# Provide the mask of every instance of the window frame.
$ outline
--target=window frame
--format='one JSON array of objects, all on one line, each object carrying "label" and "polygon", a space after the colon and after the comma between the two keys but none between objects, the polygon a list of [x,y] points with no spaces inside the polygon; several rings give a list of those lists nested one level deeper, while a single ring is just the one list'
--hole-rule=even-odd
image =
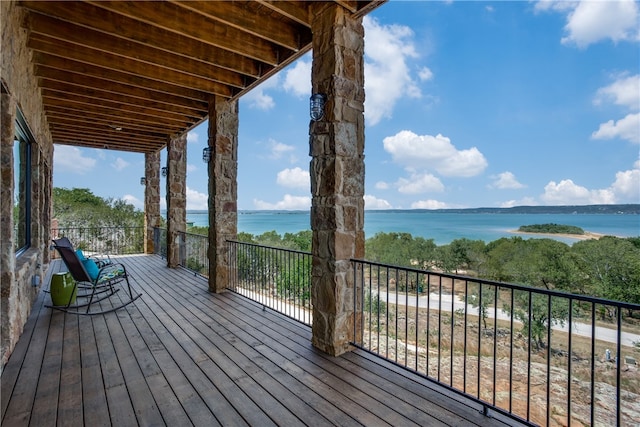
[{"label": "window frame", "polygon": [[[20,214],[14,226],[16,232],[15,245],[15,253],[17,258],[31,247],[32,201],[32,151],[35,141],[23,115],[19,108],[16,108],[16,115],[14,137],[14,144],[18,143],[18,159],[14,158],[13,162],[14,172],[14,179],[18,179],[14,184],[14,210],[17,202],[18,209],[24,209],[24,225],[20,222]],[[24,171],[24,188],[20,185],[21,175]],[[18,240],[21,235],[21,229],[25,238]],[[24,153],[22,145],[24,142]],[[16,149],[14,145],[14,155]],[[22,202],[24,205],[20,206]]]}]

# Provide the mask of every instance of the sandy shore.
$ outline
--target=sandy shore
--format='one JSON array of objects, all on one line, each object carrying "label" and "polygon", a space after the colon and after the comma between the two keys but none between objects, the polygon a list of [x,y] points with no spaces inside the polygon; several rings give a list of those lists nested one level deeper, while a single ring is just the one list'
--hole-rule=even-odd
[{"label": "sandy shore", "polygon": [[584,234],[577,234],[555,233],[545,233],[529,232],[525,232],[517,230],[509,230],[510,233],[525,235],[539,236],[556,237],[569,238],[579,240],[598,239],[606,235],[604,234],[585,231]]}]

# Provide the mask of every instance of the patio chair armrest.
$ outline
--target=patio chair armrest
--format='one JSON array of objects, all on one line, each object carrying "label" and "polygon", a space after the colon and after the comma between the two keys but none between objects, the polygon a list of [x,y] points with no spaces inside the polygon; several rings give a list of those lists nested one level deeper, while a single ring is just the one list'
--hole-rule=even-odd
[{"label": "patio chair armrest", "polygon": [[112,264],[112,262],[109,255],[107,254],[94,254],[87,256],[87,259],[92,259],[96,264],[99,268],[101,268],[110,264]]}]

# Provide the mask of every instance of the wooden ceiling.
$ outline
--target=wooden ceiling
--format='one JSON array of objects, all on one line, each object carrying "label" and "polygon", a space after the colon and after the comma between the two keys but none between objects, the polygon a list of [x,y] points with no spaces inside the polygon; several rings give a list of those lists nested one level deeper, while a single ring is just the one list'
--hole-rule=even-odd
[{"label": "wooden ceiling", "polygon": [[[26,12],[24,25],[28,32],[28,47],[33,51],[33,65],[42,93],[45,111],[55,143],[136,152],[153,152],[164,148],[169,138],[187,132],[207,118],[207,104],[212,95],[236,99],[311,49],[310,1],[171,1],[19,1]],[[383,2],[379,0],[363,1],[341,0],[336,2],[357,15],[364,15]]]}]

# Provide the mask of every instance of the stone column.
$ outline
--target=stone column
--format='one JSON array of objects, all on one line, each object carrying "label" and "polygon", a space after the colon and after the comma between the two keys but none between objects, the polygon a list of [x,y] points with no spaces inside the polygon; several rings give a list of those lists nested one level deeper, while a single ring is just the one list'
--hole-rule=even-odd
[{"label": "stone column", "polygon": [[238,123],[238,101],[229,101],[221,97],[215,96],[209,102],[208,139],[208,145],[212,150],[211,160],[208,165],[209,185],[208,211],[209,215],[209,291],[214,292],[222,292],[228,284],[229,278],[228,271],[229,259],[227,239],[237,239],[237,171]]},{"label": "stone column", "polygon": [[167,223],[167,263],[169,268],[175,268],[180,265],[181,261],[180,253],[182,238],[186,229],[186,152],[187,134],[170,140],[167,146],[167,162],[168,172],[166,181]]},{"label": "stone column", "polygon": [[311,214],[313,263],[312,270],[312,295],[313,311],[312,342],[314,346],[332,355],[339,355],[350,350],[349,342],[353,339],[354,323],[358,321],[353,305],[354,281],[350,259],[364,257],[364,58],[364,31],[361,18],[355,18],[341,7],[329,2],[312,3],[313,60],[312,69],[312,92],[327,95],[324,119],[310,123],[310,154],[312,158],[310,165],[312,200]]},{"label": "stone column", "polygon": [[159,188],[160,182],[160,151],[150,153],[145,153],[145,177],[146,181],[144,205],[145,220],[144,241],[144,254],[155,254],[154,239],[154,228],[160,226],[160,192]]},{"label": "stone column", "polygon": [[0,366],[4,365],[8,356],[6,352],[18,338],[14,337],[13,329],[15,313],[15,295],[14,287],[16,262],[15,249],[13,212],[14,200],[14,172],[13,143],[14,145],[16,103],[14,97],[3,91],[1,95],[0,114],[0,158],[0,299],[1,303],[0,310],[1,338],[2,360],[0,360]]}]

